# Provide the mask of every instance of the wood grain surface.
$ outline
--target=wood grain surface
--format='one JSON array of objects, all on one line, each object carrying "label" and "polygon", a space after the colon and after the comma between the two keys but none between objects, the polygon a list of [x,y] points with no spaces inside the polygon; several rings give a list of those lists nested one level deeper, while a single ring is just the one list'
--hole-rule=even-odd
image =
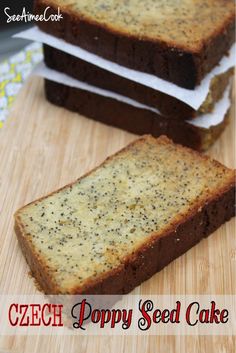
[{"label": "wood grain surface", "polygon": [[[19,94],[8,119],[0,131],[0,268],[1,278],[0,293],[11,293],[28,294],[37,293],[37,289],[32,278],[28,275],[29,269],[20,250],[13,228],[13,214],[21,206],[74,180],[101,162],[109,155],[115,152],[133,140],[136,136],[117,129],[106,126],[49,104],[44,97],[42,79],[32,77]],[[217,231],[136,289],[133,293],[158,294],[236,294],[236,245],[234,220],[231,220]],[[216,337],[212,336],[190,337],[157,336],[103,337],[54,337],[44,336],[30,337],[0,337],[0,352],[32,353],[37,352],[51,353],[58,352],[78,353],[166,352],[170,353],[179,352],[185,353],[212,352],[235,352],[235,337]],[[234,120],[232,115],[231,123],[221,137],[208,153],[229,167],[235,167]]]}]

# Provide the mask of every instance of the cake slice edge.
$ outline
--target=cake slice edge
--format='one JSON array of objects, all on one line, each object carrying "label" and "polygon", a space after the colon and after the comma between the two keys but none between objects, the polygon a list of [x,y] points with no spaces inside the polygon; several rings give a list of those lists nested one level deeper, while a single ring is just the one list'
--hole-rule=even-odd
[{"label": "cake slice edge", "polygon": [[[83,16],[73,12],[68,6],[61,7],[63,17],[61,21],[44,21],[38,22],[39,28],[45,32],[71,43],[113,62],[140,71],[155,75],[163,79],[171,82],[188,89],[193,89],[198,85],[208,72],[216,66],[222,57],[226,54],[235,40],[235,13],[232,13],[221,27],[216,27],[210,38],[201,41],[198,47],[191,50],[183,46],[179,46],[177,41],[174,43],[170,43],[160,40],[153,40],[142,38],[142,40],[137,36],[125,33],[121,30],[98,23],[92,18]],[[34,7],[34,13],[39,16],[43,14],[48,6],[49,8],[48,14],[57,14],[60,0],[36,0]],[[156,63],[151,59],[156,56]],[[140,55],[132,55],[137,52]]]},{"label": "cake slice edge", "polygon": [[[220,189],[215,192],[209,199],[207,204],[201,206],[197,205],[186,215],[186,219],[176,223],[160,236],[156,237],[154,233],[147,243],[143,245],[133,254],[126,258],[126,261],[114,269],[105,273],[98,278],[89,278],[85,285],[78,287],[76,285],[68,290],[67,294],[120,294],[127,293],[160,270],[173,260],[188,250],[202,239],[210,234],[220,226],[234,216],[235,186],[235,181],[234,171],[231,169],[231,176],[226,184]],[[71,183],[19,209],[15,214],[15,231],[24,255],[33,275],[40,286],[46,294],[62,294],[59,287],[51,274],[46,262],[37,252],[34,246],[25,236],[26,230],[20,218],[20,211],[27,206],[58,192],[75,183]],[[133,144],[145,142],[148,138],[159,143],[173,143],[169,139],[164,136],[157,139],[150,136],[143,136],[126,147],[106,159],[102,164],[75,181],[76,182],[90,174],[102,165],[117,155],[126,151]],[[209,158],[187,148],[192,154],[205,159]],[[174,144],[179,148],[186,150],[186,147]],[[214,163],[221,164],[215,160]]]}]

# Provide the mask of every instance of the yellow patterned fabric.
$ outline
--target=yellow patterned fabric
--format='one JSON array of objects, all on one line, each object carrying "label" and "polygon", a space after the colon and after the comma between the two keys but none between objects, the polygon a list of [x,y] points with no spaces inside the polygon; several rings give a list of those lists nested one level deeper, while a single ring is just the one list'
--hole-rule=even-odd
[{"label": "yellow patterned fabric", "polygon": [[25,47],[21,52],[0,63],[0,129],[3,125],[3,123],[6,119],[10,108],[14,100],[23,84],[32,71],[36,64],[38,64],[42,59],[42,48],[41,44],[37,43],[33,43]]}]

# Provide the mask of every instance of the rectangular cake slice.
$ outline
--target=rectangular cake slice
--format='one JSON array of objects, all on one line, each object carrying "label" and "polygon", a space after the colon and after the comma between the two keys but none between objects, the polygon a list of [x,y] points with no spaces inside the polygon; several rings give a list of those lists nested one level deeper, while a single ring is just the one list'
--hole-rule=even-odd
[{"label": "rectangular cake slice", "polygon": [[47,19],[50,15],[57,14],[59,10],[63,17],[59,22],[50,20],[36,22],[42,30],[81,47],[93,53],[124,66],[152,74],[186,88],[193,89],[212,68],[217,65],[221,58],[227,53],[235,39],[235,5],[233,0],[187,0],[181,1],[173,0],[169,1],[163,0],[135,0],[123,1],[111,0],[107,1],[101,0],[35,0],[35,13],[41,15],[47,12]]},{"label": "rectangular cake slice", "polygon": [[[221,112],[217,117],[217,123],[210,124],[206,127],[196,124],[197,120],[182,120],[167,118],[149,107],[138,107],[113,98],[78,88],[69,86],[47,79],[45,81],[45,94],[48,101],[56,105],[78,113],[102,123],[125,130],[138,135],[151,134],[155,137],[166,135],[175,142],[199,151],[207,150],[221,135],[230,120],[230,106],[226,109],[221,118]],[[229,94],[227,89],[224,93],[224,97],[215,105],[216,109]],[[211,118],[210,114],[204,117],[205,124]],[[199,119],[204,118],[200,114]]]},{"label": "rectangular cake slice", "polygon": [[161,269],[231,218],[234,214],[235,173],[218,162],[182,146],[174,144],[164,136],[157,139],[150,136],[143,136],[109,158],[98,167],[76,181],[53,193],[31,203],[17,211],[15,215],[15,229],[20,245],[33,274],[41,287],[46,293],[55,294],[59,293],[114,294],[126,293]]},{"label": "rectangular cake slice", "polygon": [[194,118],[200,114],[211,112],[214,108],[214,104],[221,98],[234,72],[233,68],[221,74],[214,77],[211,81],[209,92],[205,100],[197,111],[190,107],[190,106],[174,97],[151,88],[135,82],[127,78],[122,77],[112,73],[62,51],[44,44],[44,60],[46,65],[52,69],[64,73],[81,81],[97,87],[123,95],[143,104],[157,109],[160,111],[161,115],[169,118],[181,120],[188,120]]}]

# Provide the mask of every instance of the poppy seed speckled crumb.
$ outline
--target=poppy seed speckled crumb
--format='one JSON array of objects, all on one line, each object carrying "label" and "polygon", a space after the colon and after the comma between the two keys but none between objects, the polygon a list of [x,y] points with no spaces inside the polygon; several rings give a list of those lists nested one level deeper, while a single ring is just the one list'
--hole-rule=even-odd
[{"label": "poppy seed speckled crumb", "polygon": [[44,14],[45,8],[50,6],[52,14],[57,13],[59,7],[63,17],[59,22],[51,21],[36,22],[38,26],[43,30],[114,62],[138,70],[153,74],[185,88],[193,89],[229,50],[235,39],[235,7],[234,0],[184,0],[180,1],[174,0],[105,0],[77,0],[73,1],[67,0],[36,0],[35,5],[35,14]]},{"label": "poppy seed speckled crumb", "polygon": [[[15,216],[15,228],[23,251],[34,275],[45,292],[50,293],[80,293],[84,292],[117,293],[127,292],[158,270],[188,248],[233,216],[234,209],[233,204],[234,172],[218,163],[191,150],[174,144],[164,136],[158,139],[148,136],[144,136],[108,159],[100,166],[77,181],[20,209]],[[113,287],[109,285],[114,275],[121,276]],[[169,255],[165,256],[165,241],[170,242],[168,246]],[[160,253],[152,254],[157,244]],[[131,280],[127,282],[125,276],[131,276]],[[151,258],[146,252],[152,252]]]}]

